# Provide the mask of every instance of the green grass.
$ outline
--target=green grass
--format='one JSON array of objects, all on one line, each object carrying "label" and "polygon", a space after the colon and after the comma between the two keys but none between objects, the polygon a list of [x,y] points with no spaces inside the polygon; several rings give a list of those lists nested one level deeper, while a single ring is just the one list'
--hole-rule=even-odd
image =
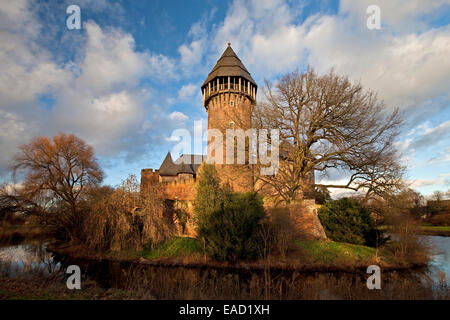
[{"label": "green grass", "polygon": [[449,237],[450,235],[450,226],[435,226],[423,225],[419,227],[418,232],[418,233],[423,235],[440,236],[445,236]]},{"label": "green grass", "polygon": [[297,241],[296,244],[301,258],[308,260],[308,262],[332,264],[333,263],[343,262],[352,263],[364,261],[374,256],[376,252],[375,248],[359,245],[329,241],[321,241],[313,240],[311,241]]},{"label": "green grass", "polygon": [[[330,241],[302,241],[298,240],[296,243],[296,250],[290,254],[290,258],[297,259],[305,263],[312,263],[336,265],[343,263],[352,265],[366,261],[374,257],[376,252],[375,248],[365,247],[367,246],[349,244]],[[153,249],[147,249],[142,252],[141,257],[148,259],[175,258],[192,257],[196,255],[199,259],[202,255],[202,251],[201,246],[198,240],[194,238],[182,237],[176,237],[161,244],[157,247]]]},{"label": "green grass", "polygon": [[424,230],[428,230],[445,231],[450,232],[450,226],[438,226],[422,225],[420,228]]},{"label": "green grass", "polygon": [[168,258],[175,257],[196,255],[201,253],[201,248],[199,244],[197,239],[193,238],[183,237],[176,237],[161,244],[154,249],[148,249],[143,251],[143,257],[149,259]]}]

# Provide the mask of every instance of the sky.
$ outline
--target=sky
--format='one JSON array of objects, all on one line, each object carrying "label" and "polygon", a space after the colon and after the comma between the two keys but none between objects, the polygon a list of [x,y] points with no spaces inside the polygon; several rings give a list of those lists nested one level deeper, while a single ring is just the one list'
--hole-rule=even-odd
[{"label": "sky", "polygon": [[[438,190],[450,190],[450,0],[344,0],[340,1],[266,0],[113,1],[101,0],[42,1],[38,0],[0,0],[0,157],[0,182],[9,180],[11,161],[19,145],[26,143],[34,136],[51,136],[60,132],[73,133],[92,145],[106,176],[104,184],[116,185],[130,173],[139,176],[141,168],[158,168],[167,153],[175,145],[171,135],[174,129],[185,128],[191,131],[195,121],[206,121],[207,115],[203,107],[200,87],[229,42],[261,88],[265,79],[274,81],[284,74],[310,66],[320,73],[326,73],[331,69],[376,92],[388,109],[400,108],[406,118],[401,135],[396,143],[408,168],[406,178],[412,187],[426,195]],[[81,8],[81,30],[69,30],[66,25],[68,6],[74,4]],[[366,23],[369,16],[366,11],[369,5],[378,5],[381,15],[381,28],[369,30]],[[343,177],[331,174],[327,180],[338,181]]]}]

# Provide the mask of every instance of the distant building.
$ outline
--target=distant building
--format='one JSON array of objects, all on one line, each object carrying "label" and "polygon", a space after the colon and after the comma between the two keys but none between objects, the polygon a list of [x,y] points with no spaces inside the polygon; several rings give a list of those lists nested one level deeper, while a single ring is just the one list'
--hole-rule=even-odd
[{"label": "distant building", "polygon": [[200,165],[204,161],[205,156],[201,155],[193,155],[189,154],[183,155],[174,162],[169,151],[159,169],[159,175],[160,177],[159,182],[168,182],[176,180],[181,180],[196,179],[197,171]]}]

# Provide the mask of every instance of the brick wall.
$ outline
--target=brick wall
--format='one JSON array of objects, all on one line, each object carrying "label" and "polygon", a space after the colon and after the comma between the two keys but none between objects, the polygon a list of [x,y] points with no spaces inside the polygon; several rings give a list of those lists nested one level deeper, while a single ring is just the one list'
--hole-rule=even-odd
[{"label": "brick wall", "polygon": [[160,183],[164,189],[165,194],[167,199],[172,200],[194,200],[196,196],[196,183],[195,179],[188,179],[184,180],[177,180],[170,182],[164,183]]}]

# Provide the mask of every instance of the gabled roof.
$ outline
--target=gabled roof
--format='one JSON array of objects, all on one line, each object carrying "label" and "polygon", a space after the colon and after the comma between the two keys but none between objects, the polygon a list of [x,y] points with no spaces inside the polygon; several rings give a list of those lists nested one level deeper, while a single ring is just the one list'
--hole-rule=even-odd
[{"label": "gabled roof", "polygon": [[175,162],[172,159],[170,152],[168,152],[159,170],[159,174],[162,176],[175,176],[181,173],[196,174],[199,167],[203,160],[206,159],[206,156],[200,155],[184,154],[179,157]]},{"label": "gabled roof", "polygon": [[217,77],[224,76],[240,76],[246,79],[252,83],[256,86],[256,83],[253,79],[248,71],[236,54],[229,43],[228,46],[221,56],[203,84],[202,87],[212,80]]}]

